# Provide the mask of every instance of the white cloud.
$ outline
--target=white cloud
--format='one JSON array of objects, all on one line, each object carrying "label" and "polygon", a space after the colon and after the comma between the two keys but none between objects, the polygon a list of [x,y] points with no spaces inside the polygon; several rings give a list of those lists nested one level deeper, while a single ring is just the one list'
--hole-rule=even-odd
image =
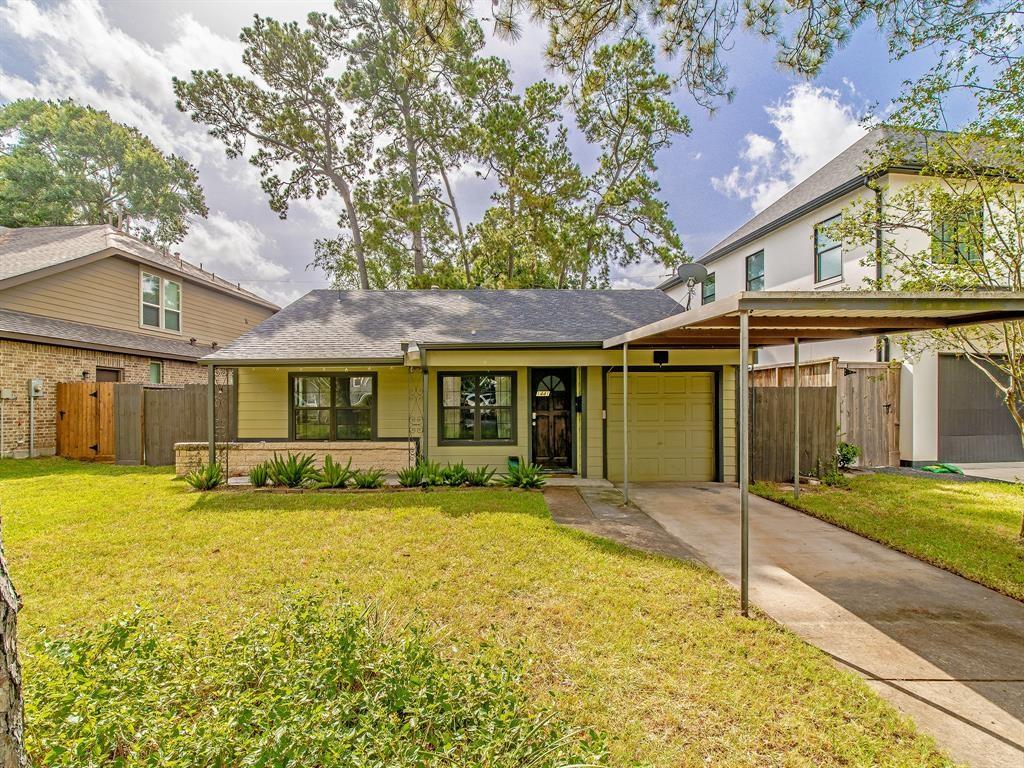
[{"label": "white cloud", "polygon": [[[838,91],[808,84],[800,84],[790,88],[783,100],[766,108],[770,121],[778,133],[775,139],[755,133],[747,133],[739,153],[741,162],[724,175],[712,178],[712,186],[721,193],[740,199],[749,199],[754,212],[762,210],[864,135],[865,131],[852,105],[843,101]],[[851,92],[856,92],[850,82]]]},{"label": "white cloud", "polygon": [[656,286],[670,275],[671,270],[660,264],[645,261],[638,264],[631,264],[624,267],[613,265],[610,271],[610,284],[613,289],[632,289],[651,288]]}]

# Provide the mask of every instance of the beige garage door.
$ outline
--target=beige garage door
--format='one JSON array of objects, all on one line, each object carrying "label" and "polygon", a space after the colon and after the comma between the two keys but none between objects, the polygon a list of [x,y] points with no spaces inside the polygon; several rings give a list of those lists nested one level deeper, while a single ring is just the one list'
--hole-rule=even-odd
[{"label": "beige garage door", "polygon": [[[629,377],[630,472],[630,479],[636,481],[711,481],[715,479],[715,451],[714,374],[709,372],[630,372]],[[621,481],[623,473],[622,373],[610,373],[607,378],[607,464],[609,480]]]}]

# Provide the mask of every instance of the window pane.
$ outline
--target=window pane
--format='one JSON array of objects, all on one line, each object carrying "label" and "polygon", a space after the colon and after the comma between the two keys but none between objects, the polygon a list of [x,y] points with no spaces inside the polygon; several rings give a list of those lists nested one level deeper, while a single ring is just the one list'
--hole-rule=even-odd
[{"label": "window pane", "polygon": [[747,260],[747,277],[749,281],[763,276],[764,269],[763,260],[764,256],[763,251],[752,255]]},{"label": "window pane", "polygon": [[167,280],[164,284],[164,305],[165,309],[174,310],[180,310],[180,284],[173,282]]},{"label": "window pane", "polygon": [[764,278],[760,277],[749,281],[748,286],[748,291],[760,291],[764,289]]},{"label": "window pane", "polygon": [[702,304],[712,303],[715,299],[715,276],[713,272],[706,279],[702,285]]},{"label": "window pane", "polygon": [[164,326],[167,330],[180,331],[180,313],[176,311],[165,310],[164,319]]},{"label": "window pane", "polygon": [[294,406],[299,407],[320,407],[325,408],[330,406],[330,377],[322,376],[302,376],[294,378]]},{"label": "window pane", "polygon": [[346,405],[369,408],[372,404],[373,392],[373,377],[365,376],[363,377],[351,377],[338,379],[338,389],[336,405],[341,406]]},{"label": "window pane", "polygon": [[488,375],[483,375],[478,377],[479,405],[495,405],[496,391],[495,377]]},{"label": "window pane", "polygon": [[337,409],[336,414],[336,439],[364,440],[372,437],[371,409],[367,408],[351,408],[347,409]]},{"label": "window pane", "polygon": [[842,272],[842,248],[832,248],[831,250],[819,254],[818,259],[818,263],[817,280],[820,281],[841,276]]},{"label": "window pane", "polygon": [[511,439],[511,409],[503,408],[485,408],[480,410],[481,440]]},{"label": "window pane", "polygon": [[507,375],[495,376],[496,388],[495,404],[499,406],[512,406],[512,377]]},{"label": "window pane", "polygon": [[160,324],[159,321],[160,309],[157,307],[144,304],[142,308],[142,319],[143,325],[158,328]]},{"label": "window pane", "polygon": [[162,364],[158,362],[151,362],[149,368],[149,377],[150,383],[158,384],[162,383]]},{"label": "window pane", "polygon": [[330,436],[330,409],[301,409],[295,411],[295,438],[301,440],[327,440]]},{"label": "window pane", "polygon": [[835,217],[819,224],[815,229],[815,250],[819,252],[842,245],[839,241],[830,236],[827,230],[832,226],[838,223],[839,217]]},{"label": "window pane", "polygon": [[142,299],[144,303],[152,304],[160,306],[160,278],[149,275],[143,275],[142,282]]},{"label": "window pane", "polygon": [[443,389],[443,397],[442,404],[445,406],[458,406],[460,403],[460,396],[462,384],[462,377],[456,376],[445,376],[442,383]]},{"label": "window pane", "polygon": [[444,408],[443,438],[447,440],[474,440],[474,408]]}]

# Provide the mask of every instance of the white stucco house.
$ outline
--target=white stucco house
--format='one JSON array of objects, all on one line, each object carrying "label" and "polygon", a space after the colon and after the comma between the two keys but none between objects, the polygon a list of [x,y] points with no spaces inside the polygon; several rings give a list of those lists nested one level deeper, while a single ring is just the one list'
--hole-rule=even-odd
[{"label": "white stucco house", "polygon": [[[885,206],[886,193],[919,181],[921,166],[910,161],[869,177],[863,170],[882,135],[876,128],[703,254],[698,261],[708,269],[708,280],[695,287],[691,305],[700,306],[740,291],[842,290],[864,289],[868,279],[878,279],[877,263],[871,248],[848,249],[821,232],[855,200],[865,199]],[[996,389],[969,361],[959,356],[929,353],[901,361],[899,447],[901,464],[919,466],[940,461],[958,463],[1024,461],[1019,433]],[[849,362],[888,361],[903,354],[884,337],[801,344],[801,362],[831,358]],[[793,363],[792,347],[772,347],[761,351],[758,364]],[[673,277],[658,286],[679,302],[687,304],[689,289],[681,279]],[[927,233],[907,232],[905,238],[922,238],[921,248],[928,247]]]}]

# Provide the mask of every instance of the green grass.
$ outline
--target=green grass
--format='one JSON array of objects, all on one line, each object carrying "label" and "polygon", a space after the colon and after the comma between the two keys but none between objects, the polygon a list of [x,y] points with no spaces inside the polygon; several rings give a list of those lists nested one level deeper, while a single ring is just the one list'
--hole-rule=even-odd
[{"label": "green grass", "polygon": [[1019,538],[1024,502],[1024,491],[1018,487],[1001,483],[978,483],[882,474],[853,477],[850,489],[820,487],[801,493],[799,500],[794,501],[790,492],[772,484],[758,483],[751,488],[757,494],[803,511],[1019,599],[1024,599],[1024,547]]},{"label": "green grass", "polygon": [[[24,599],[22,642],[30,651],[42,637],[73,637],[140,603],[168,619],[183,632],[203,632],[209,621],[225,631],[278,606],[283,595],[300,588],[337,601],[372,602],[393,614],[429,624],[446,639],[445,650],[455,657],[486,644],[521,657],[524,682],[531,697],[575,725],[607,733],[612,764],[652,766],[748,765],[752,766],[947,765],[932,743],[854,677],[836,670],[825,656],[765,618],[743,619],[736,614],[737,595],[720,577],[704,567],[640,553],[553,524],[540,494],[497,490],[362,494],[194,493],[159,468],[124,468],[40,460],[0,463],[4,534],[12,573]],[[29,653],[25,670],[30,719],[37,670]]]}]

